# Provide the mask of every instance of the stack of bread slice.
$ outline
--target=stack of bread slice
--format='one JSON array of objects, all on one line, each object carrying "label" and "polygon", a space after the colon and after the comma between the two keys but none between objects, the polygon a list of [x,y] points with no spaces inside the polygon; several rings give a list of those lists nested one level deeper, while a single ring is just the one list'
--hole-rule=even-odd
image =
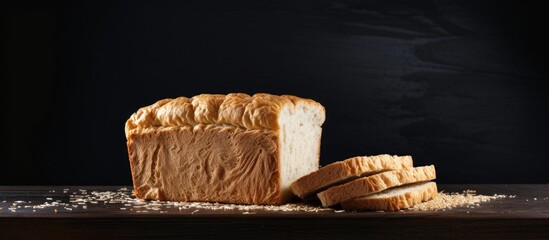
[{"label": "stack of bread slice", "polygon": [[438,194],[436,183],[431,181],[436,178],[435,166],[431,165],[427,166],[413,167],[413,161],[411,156],[400,156],[383,154],[383,155],[350,158],[346,160],[332,163],[321,168],[316,171],[302,177],[292,183],[291,188],[294,194],[303,199],[318,198],[324,207],[329,207],[338,205],[347,210],[375,210],[394,211],[411,207],[416,204],[432,199]]}]

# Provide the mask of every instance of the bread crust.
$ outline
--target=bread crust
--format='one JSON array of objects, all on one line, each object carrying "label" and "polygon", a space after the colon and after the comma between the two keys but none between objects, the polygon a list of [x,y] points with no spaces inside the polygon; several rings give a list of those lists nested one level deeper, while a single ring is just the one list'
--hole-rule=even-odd
[{"label": "bread crust", "polygon": [[229,125],[249,129],[266,129],[275,131],[279,129],[278,116],[284,107],[289,105],[294,106],[300,103],[309,105],[322,109],[322,113],[317,119],[316,125],[321,126],[325,119],[325,109],[321,104],[313,100],[289,95],[275,95],[263,93],[259,93],[252,96],[242,93],[231,93],[226,95],[218,94],[203,94],[195,96],[191,98],[184,97],[180,97],[173,99],[166,99],[160,100],[151,105],[141,108],[128,119],[125,127],[126,137],[137,129],[152,127],[191,126],[202,124]]},{"label": "bread crust", "polygon": [[[437,186],[435,182],[429,182],[425,183],[420,183],[426,185],[419,189],[408,191],[398,195],[389,197],[375,197],[371,196],[361,197],[342,202],[341,204],[344,209],[349,210],[372,210],[395,211],[403,209],[409,208],[415,205],[429,200],[435,198],[438,194]],[[407,186],[403,186],[402,188],[407,188]]]},{"label": "bread crust", "polygon": [[385,171],[405,168],[409,168],[413,166],[413,161],[411,156],[401,156],[382,154],[381,155],[371,156],[363,156],[350,158],[342,161],[332,163],[323,167],[318,170],[300,178],[293,183],[292,182],[291,189],[295,195],[303,199],[313,196],[320,191],[336,184],[363,176],[380,172]]},{"label": "bread crust", "polygon": [[432,180],[436,178],[436,173],[434,165],[427,166],[389,171],[384,172],[354,180],[341,185],[335,186],[328,189],[317,194],[323,206],[327,207],[335,205],[347,200],[366,195],[377,193],[390,188],[412,183],[428,181]]},{"label": "bread crust", "polygon": [[217,127],[202,124],[194,126],[154,128],[149,128],[138,134],[130,134],[128,141],[128,147],[135,193],[136,197],[143,199],[181,201],[198,201],[221,202],[248,204],[280,204],[284,201],[281,194],[277,137],[279,136],[272,131],[264,130],[245,130],[234,127]]}]

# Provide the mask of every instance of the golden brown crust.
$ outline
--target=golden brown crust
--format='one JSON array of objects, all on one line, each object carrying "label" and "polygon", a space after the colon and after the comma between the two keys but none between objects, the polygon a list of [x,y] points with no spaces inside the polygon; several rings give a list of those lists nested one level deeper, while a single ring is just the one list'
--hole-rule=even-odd
[{"label": "golden brown crust", "polygon": [[408,208],[420,203],[427,201],[436,197],[438,193],[436,182],[428,182],[426,183],[421,183],[421,188],[407,190],[411,186],[404,186],[398,189],[400,191],[404,191],[400,194],[386,197],[369,196],[352,199],[341,203],[342,207],[347,210],[372,210],[395,211]]},{"label": "golden brown crust", "polygon": [[294,194],[301,198],[306,198],[330,186],[352,179],[357,178],[366,174],[373,174],[381,171],[385,171],[405,168],[409,168],[413,166],[413,161],[411,156],[400,156],[383,154],[381,155],[362,157],[355,157],[347,159],[343,161],[335,162],[325,166],[314,172],[300,178],[293,183],[292,182],[291,188]]},{"label": "golden brown crust", "polygon": [[328,189],[317,194],[324,207],[332,206],[347,200],[362,196],[376,193],[390,188],[412,183],[428,181],[432,180],[436,178],[436,174],[434,165],[430,165],[428,166],[404,169],[384,172],[354,180],[341,185],[335,186]]},{"label": "golden brown crust", "polygon": [[278,157],[277,134],[268,130],[246,130],[234,127],[216,127],[212,125],[199,124],[195,126],[152,128],[148,128],[137,134],[131,134],[128,138],[128,148],[135,193],[136,197],[144,199],[180,201],[203,201],[248,204],[281,204],[285,202],[280,185],[279,161]]},{"label": "golden brown crust", "polygon": [[[132,130],[140,128],[155,127],[186,126],[200,124],[206,124],[229,125],[249,129],[257,129],[278,130],[279,126],[278,117],[283,107],[294,106],[301,103],[321,108],[323,113],[325,112],[323,106],[314,100],[301,98],[289,95],[283,95],[281,96],[262,93],[255,94],[251,96],[241,93],[232,93],[227,95],[215,94],[203,94],[195,96],[191,98],[182,97],[174,99],[165,99],[140,109],[130,117],[126,123],[126,136],[128,136]],[[320,126],[324,122],[325,116],[321,115],[316,125]]]}]

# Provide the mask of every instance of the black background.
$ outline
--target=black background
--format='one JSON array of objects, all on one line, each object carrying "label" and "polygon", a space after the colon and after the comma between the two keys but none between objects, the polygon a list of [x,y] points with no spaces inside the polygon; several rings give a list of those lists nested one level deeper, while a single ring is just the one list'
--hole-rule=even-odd
[{"label": "black background", "polygon": [[2,47],[1,114],[0,184],[61,184],[131,184],[124,134],[124,122],[138,108],[167,97],[190,96],[202,93],[227,93],[231,92],[289,94],[315,99],[326,107],[327,119],[323,127],[321,161],[323,165],[352,156],[384,153],[413,155],[416,165],[436,164],[439,183],[548,183],[547,165],[548,129],[547,124],[548,62],[546,58],[549,52],[545,9],[533,1],[527,3],[491,1],[319,1],[138,1],[2,2],[2,29],[0,34]]}]

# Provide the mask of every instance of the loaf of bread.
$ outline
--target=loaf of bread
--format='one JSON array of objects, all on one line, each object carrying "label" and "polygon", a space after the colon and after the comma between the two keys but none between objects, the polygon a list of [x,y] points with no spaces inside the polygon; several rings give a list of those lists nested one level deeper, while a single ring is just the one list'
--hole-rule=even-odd
[{"label": "loaf of bread", "polygon": [[165,99],[140,109],[127,120],[125,130],[135,196],[142,199],[181,201],[201,201],[246,204],[272,204],[277,205],[285,203],[291,198],[290,184],[298,178],[318,169],[322,126],[325,119],[325,111],[322,105],[312,100],[286,95],[256,94],[252,96],[240,93],[226,95],[202,94],[191,98],[181,97],[173,99]]},{"label": "loaf of bread", "polygon": [[348,200],[341,203],[342,207],[347,210],[372,210],[395,211],[408,208],[420,203],[427,201],[436,197],[438,193],[436,182],[422,182],[420,183],[412,184],[387,190],[379,193],[365,196]]},{"label": "loaf of bread", "polygon": [[305,199],[315,195],[319,192],[339,184],[353,180],[357,178],[372,175],[380,172],[405,168],[409,168],[413,166],[413,161],[411,156],[402,156],[383,154],[370,156],[363,156],[353,157],[345,160],[332,163],[325,166],[311,173],[296,180],[291,186],[293,193],[299,197]]}]

